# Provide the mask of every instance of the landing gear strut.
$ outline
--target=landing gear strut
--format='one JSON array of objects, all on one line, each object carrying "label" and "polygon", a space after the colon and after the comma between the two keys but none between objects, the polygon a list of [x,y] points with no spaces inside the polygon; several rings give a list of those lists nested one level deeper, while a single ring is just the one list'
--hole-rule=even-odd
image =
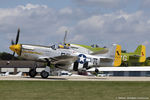
[{"label": "landing gear strut", "polygon": [[37,65],[37,63],[35,61],[35,67],[31,69],[30,68],[29,75],[32,79],[33,78],[35,77],[37,73],[36,71]]},{"label": "landing gear strut", "polygon": [[96,69],[95,67],[95,71],[98,75],[99,71],[97,68]]},{"label": "landing gear strut", "polygon": [[41,75],[42,78],[48,78],[49,74],[47,71],[43,70],[40,75]]},{"label": "landing gear strut", "polygon": [[50,64],[50,61],[47,60],[47,62],[48,62],[46,67],[45,70],[43,70],[40,74],[42,78],[48,78],[48,77],[50,74],[50,66],[49,68]]}]

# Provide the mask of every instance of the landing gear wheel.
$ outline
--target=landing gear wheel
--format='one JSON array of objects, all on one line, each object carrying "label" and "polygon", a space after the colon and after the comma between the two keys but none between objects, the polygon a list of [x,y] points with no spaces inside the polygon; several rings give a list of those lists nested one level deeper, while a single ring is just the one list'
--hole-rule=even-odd
[{"label": "landing gear wheel", "polygon": [[126,62],[125,67],[128,67],[128,63],[127,64]]},{"label": "landing gear wheel", "polygon": [[128,67],[128,63],[122,63],[121,65],[125,67]]},{"label": "landing gear wheel", "polygon": [[31,69],[29,72],[29,76],[33,78],[35,77],[37,73],[35,69]]},{"label": "landing gear wheel", "polygon": [[48,78],[49,74],[49,73],[44,70],[43,70],[40,75],[41,75],[42,78]]},{"label": "landing gear wheel", "polygon": [[98,73],[99,73],[99,71],[96,67],[95,72]]}]

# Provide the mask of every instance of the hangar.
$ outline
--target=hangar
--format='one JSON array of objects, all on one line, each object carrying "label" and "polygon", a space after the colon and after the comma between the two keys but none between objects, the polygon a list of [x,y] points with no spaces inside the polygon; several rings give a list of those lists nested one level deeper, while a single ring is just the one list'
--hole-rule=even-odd
[{"label": "hangar", "polygon": [[26,61],[14,60],[9,61],[5,60],[1,60],[0,63],[0,73],[3,72],[8,72],[6,71],[13,72],[15,74],[20,71],[25,72],[29,72],[29,69],[34,67],[35,65],[36,63],[37,65],[38,70],[39,68],[42,69],[40,68],[45,68],[45,64],[41,62],[34,63],[36,62],[34,61],[28,61],[24,60]]},{"label": "hangar", "polygon": [[[99,74],[100,73],[113,76],[150,76],[150,66],[145,66],[147,67],[142,66],[138,67],[140,66],[136,67],[134,66],[132,67],[102,67],[96,68],[99,70]],[[89,72],[94,71],[95,71],[95,68],[92,68],[88,70]]]}]

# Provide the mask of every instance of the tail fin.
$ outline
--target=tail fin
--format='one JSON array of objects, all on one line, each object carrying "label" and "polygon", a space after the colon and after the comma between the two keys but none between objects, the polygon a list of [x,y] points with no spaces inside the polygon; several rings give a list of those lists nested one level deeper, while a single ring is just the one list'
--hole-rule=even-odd
[{"label": "tail fin", "polygon": [[108,53],[101,55],[102,56],[105,58],[100,58],[101,66],[120,66],[121,64],[121,46],[116,44],[113,44],[112,48],[109,49]]},{"label": "tail fin", "polygon": [[14,76],[22,76],[22,72],[19,72],[19,73]]},{"label": "tail fin", "polygon": [[9,72],[7,72],[3,75],[5,76],[9,76]]},{"label": "tail fin", "polygon": [[107,54],[107,58],[108,57],[113,59],[113,63],[112,66],[116,66],[114,67],[122,65],[121,64],[121,46],[117,44],[113,44],[113,46],[109,51]]},{"label": "tail fin", "polygon": [[144,62],[146,59],[146,47],[143,45],[139,45],[135,51],[134,53],[138,54],[139,56],[140,54],[139,62]]},{"label": "tail fin", "polygon": [[114,60],[114,64],[113,64],[116,68],[116,66],[120,66],[121,64],[121,46],[120,45],[116,45],[115,54]]}]

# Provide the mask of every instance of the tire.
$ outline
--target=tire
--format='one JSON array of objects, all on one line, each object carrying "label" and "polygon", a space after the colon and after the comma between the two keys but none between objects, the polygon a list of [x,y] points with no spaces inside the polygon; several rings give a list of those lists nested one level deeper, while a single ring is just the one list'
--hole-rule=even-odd
[{"label": "tire", "polygon": [[128,63],[127,62],[123,62],[121,65],[121,66],[128,67]]},{"label": "tire", "polygon": [[98,73],[99,73],[99,71],[96,67],[95,72]]},{"label": "tire", "polygon": [[127,64],[126,62],[125,67],[128,67],[128,63]]},{"label": "tire", "polygon": [[40,75],[41,75],[42,78],[48,78],[49,74],[49,73],[44,70],[43,70]]},{"label": "tire", "polygon": [[35,69],[31,69],[29,72],[29,76],[33,78],[35,77],[37,73]]}]

